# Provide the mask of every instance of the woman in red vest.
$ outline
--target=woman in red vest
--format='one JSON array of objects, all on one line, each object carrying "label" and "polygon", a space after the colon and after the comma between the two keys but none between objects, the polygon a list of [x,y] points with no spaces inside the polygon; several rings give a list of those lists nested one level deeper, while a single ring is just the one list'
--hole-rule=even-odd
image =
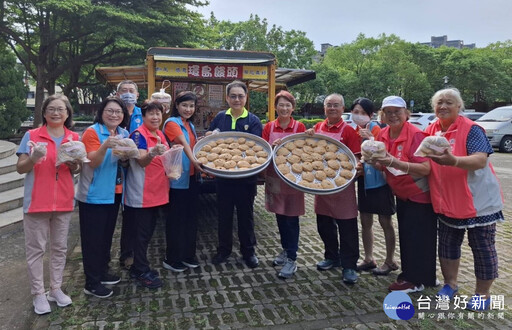
[{"label": "woman in red vest", "polygon": [[169,181],[165,172],[161,155],[169,148],[165,136],[160,129],[164,109],[161,103],[146,100],[141,108],[143,123],[129,135],[139,150],[140,157],[136,159],[131,159],[126,178],[126,186],[124,196],[125,217],[131,223],[135,223],[134,262],[130,269],[130,277],[136,279],[141,286],[153,289],[163,286],[158,272],[150,268],[150,263],[147,257],[147,250],[154,231],[160,210],[166,210],[169,199]]},{"label": "woman in red vest", "polygon": [[476,123],[458,114],[464,103],[457,89],[444,89],[435,93],[431,103],[439,120],[427,128],[426,132],[431,135],[443,135],[451,145],[441,156],[432,156],[431,171],[429,182],[431,189],[432,203],[439,220],[439,258],[445,284],[437,294],[451,299],[458,290],[457,278],[461,254],[461,245],[467,229],[469,244],[473,253],[476,282],[475,294],[467,305],[469,310],[487,310],[490,306],[489,292],[494,279],[498,277],[498,262],[495,244],[496,222],[504,220],[502,196],[499,184],[488,157],[493,151],[483,129]]},{"label": "woman in red vest", "polygon": [[414,153],[426,134],[407,121],[410,115],[405,102],[400,96],[387,96],[382,103],[382,111],[388,125],[379,133],[377,140],[384,142],[388,153],[387,157],[378,160],[375,165],[385,172],[386,180],[396,197],[397,214],[401,263],[402,271],[399,275],[396,282],[389,286],[389,291],[415,292],[424,290],[424,286],[436,286],[436,251],[437,229],[436,217],[432,207],[427,176],[430,172],[430,163],[428,159],[414,156]]},{"label": "woman in red vest", "polygon": [[[48,301],[55,301],[59,307],[70,305],[73,300],[61,290],[64,269],[66,261],[68,230],[74,207],[74,187],[73,174],[78,173],[81,167],[79,162],[69,162],[56,166],[58,147],[69,139],[77,141],[79,137],[77,133],[71,131],[73,109],[67,97],[63,95],[52,95],[45,100],[42,106],[42,126],[27,132],[21,142],[18,151],[17,173],[26,174],[24,184],[23,216],[26,256],[33,300],[34,311],[38,314],[45,314],[52,311]],[[43,259],[48,241],[50,252],[49,272],[50,276],[50,291],[45,295],[43,268]]]}]

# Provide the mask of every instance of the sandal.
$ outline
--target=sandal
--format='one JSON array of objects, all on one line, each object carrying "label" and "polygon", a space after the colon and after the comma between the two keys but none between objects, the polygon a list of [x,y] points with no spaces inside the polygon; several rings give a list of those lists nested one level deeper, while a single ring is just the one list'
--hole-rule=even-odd
[{"label": "sandal", "polygon": [[357,265],[356,271],[369,271],[377,267],[377,266],[374,260],[372,260],[369,262],[363,260],[363,262]]},{"label": "sandal", "polygon": [[375,275],[387,275],[392,271],[398,270],[399,268],[399,267],[395,262],[391,264],[386,262],[385,261],[384,265],[378,268],[373,269],[372,272]]}]

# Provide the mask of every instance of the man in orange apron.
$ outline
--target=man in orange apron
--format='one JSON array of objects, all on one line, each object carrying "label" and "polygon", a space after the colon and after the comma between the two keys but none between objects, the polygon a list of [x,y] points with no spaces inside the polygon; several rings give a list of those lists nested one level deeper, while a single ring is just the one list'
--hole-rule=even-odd
[{"label": "man in orange apron", "polygon": [[[316,195],[314,205],[317,216],[317,228],[320,236],[325,246],[324,259],[317,264],[318,270],[327,270],[333,267],[343,267],[343,282],[353,284],[357,282],[358,276],[356,271],[359,254],[357,215],[358,214],[354,181],[347,188],[340,192],[328,195]],[[338,140],[346,145],[358,157],[360,153],[360,138],[354,129],[343,121],[342,116],[344,109],[344,97],[339,94],[331,94],[324,99],[324,109],[326,120],[315,125],[314,129],[310,129],[308,133],[322,134]]]}]

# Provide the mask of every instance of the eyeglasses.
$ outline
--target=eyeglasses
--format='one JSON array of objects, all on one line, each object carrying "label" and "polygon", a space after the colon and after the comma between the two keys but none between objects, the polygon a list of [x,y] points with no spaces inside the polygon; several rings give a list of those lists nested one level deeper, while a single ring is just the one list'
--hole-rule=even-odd
[{"label": "eyeglasses", "polygon": [[109,115],[121,116],[123,113],[123,111],[122,110],[112,109],[108,108],[110,109],[104,109],[104,113],[105,112]]},{"label": "eyeglasses", "polygon": [[57,113],[62,114],[66,112],[68,110],[65,108],[48,108],[44,111],[50,113]]},{"label": "eyeglasses", "polygon": [[329,104],[325,104],[325,108],[338,108],[342,106],[340,103],[336,103],[332,104],[328,103]]},{"label": "eyeglasses", "polygon": [[241,100],[245,98],[247,96],[244,94],[237,94],[239,95],[234,94],[230,94],[228,97],[232,100],[237,100],[237,99]]}]

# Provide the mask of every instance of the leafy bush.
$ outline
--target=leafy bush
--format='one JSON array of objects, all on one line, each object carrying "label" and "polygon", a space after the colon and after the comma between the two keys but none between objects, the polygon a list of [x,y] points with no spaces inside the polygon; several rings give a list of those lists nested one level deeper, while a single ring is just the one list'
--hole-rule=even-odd
[{"label": "leafy bush", "polygon": [[23,82],[23,73],[16,65],[16,57],[7,48],[4,43],[0,43],[0,130],[0,138],[6,138],[12,136],[20,127],[22,122],[29,117],[30,112],[26,107],[27,88]]},{"label": "leafy bush", "polygon": [[302,118],[304,119],[299,119],[299,122],[302,122],[306,127],[306,129],[312,128],[314,125],[320,122],[324,121],[325,120],[320,118],[316,119],[308,119]]},{"label": "leafy bush", "polygon": [[91,123],[94,119],[94,115],[78,115],[80,116],[75,116],[73,117],[73,121],[91,121]]}]

